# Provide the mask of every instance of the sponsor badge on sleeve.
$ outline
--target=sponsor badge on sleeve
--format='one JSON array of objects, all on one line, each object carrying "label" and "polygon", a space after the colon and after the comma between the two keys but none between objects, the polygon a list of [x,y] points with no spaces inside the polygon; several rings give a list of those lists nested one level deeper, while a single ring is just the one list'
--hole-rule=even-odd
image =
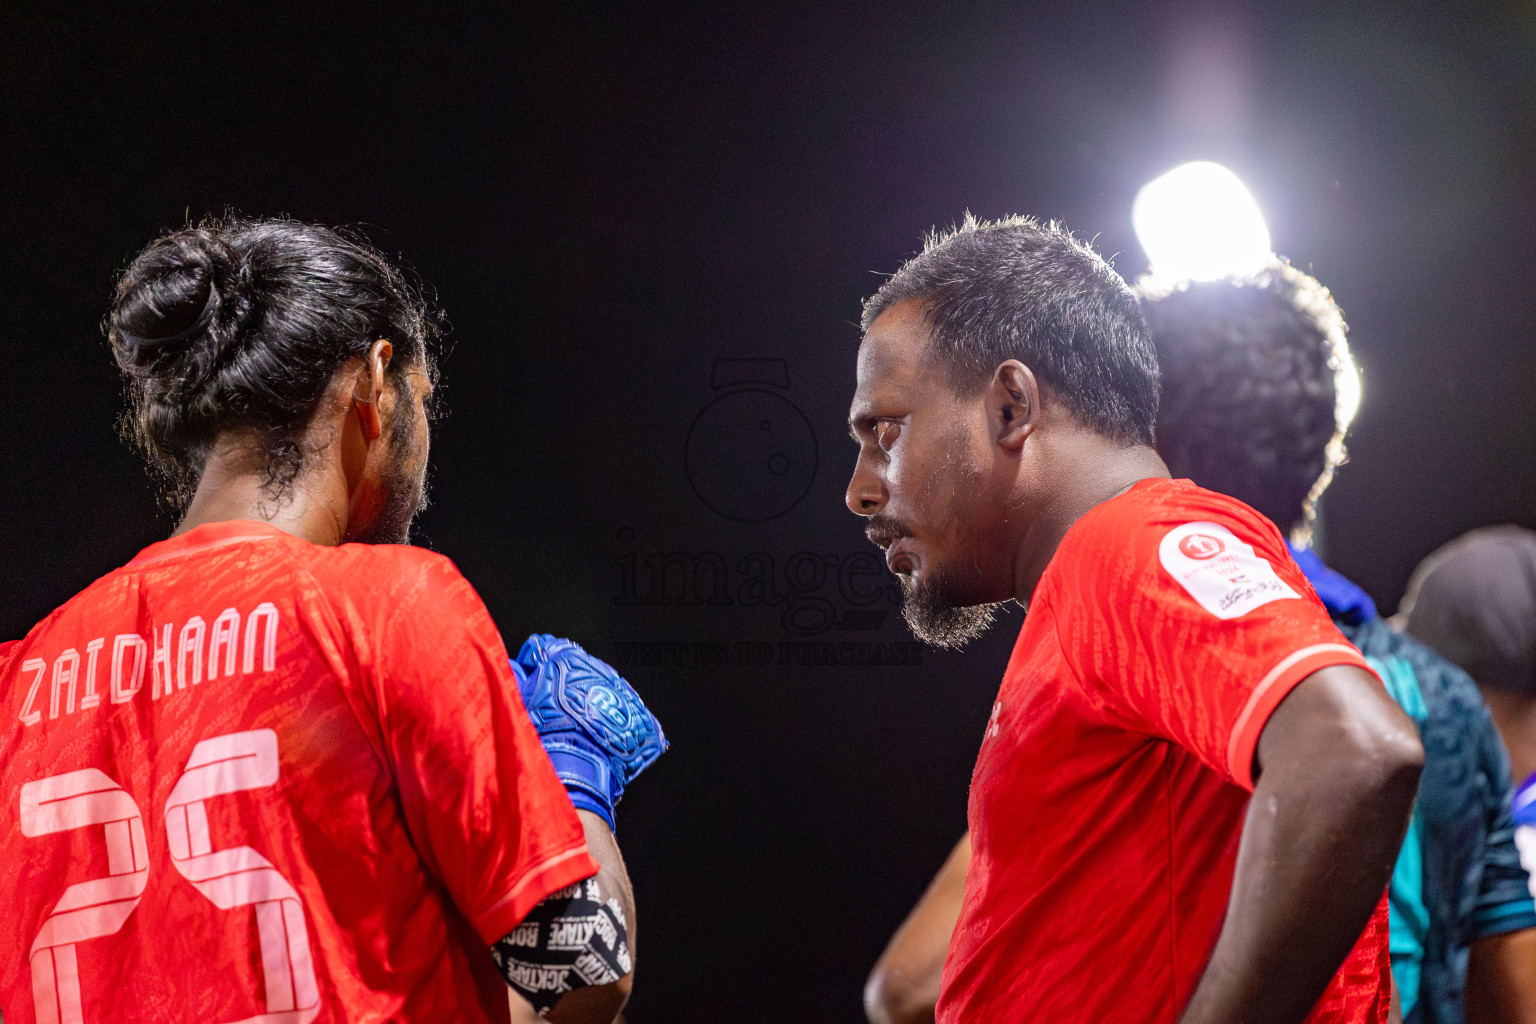
[{"label": "sponsor badge on sleeve", "polygon": [[1191,522],[1172,529],[1160,542],[1159,557],[1164,569],[1207,611],[1221,619],[1234,619],[1274,600],[1300,598],[1299,594],[1278,577],[1272,565],[1224,526],[1208,522]]}]

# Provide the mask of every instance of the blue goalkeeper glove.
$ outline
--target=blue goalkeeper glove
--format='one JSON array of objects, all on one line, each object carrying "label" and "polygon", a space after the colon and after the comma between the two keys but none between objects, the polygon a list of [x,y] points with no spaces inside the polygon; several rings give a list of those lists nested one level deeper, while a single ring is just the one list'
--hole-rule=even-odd
[{"label": "blue goalkeeper glove", "polygon": [[598,813],[612,829],[615,824],[614,810],[628,784],[668,748],[662,728],[627,681],[610,666],[572,641],[542,633],[529,636],[512,663],[524,704],[555,769],[576,807]]}]

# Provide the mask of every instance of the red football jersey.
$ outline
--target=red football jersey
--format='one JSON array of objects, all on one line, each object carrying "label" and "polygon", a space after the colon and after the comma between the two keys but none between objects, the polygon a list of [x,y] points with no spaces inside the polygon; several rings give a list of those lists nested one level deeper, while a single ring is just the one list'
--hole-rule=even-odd
[{"label": "red football jersey", "polygon": [[507,989],[487,949],[550,892],[596,873],[578,820],[523,709],[502,640],[475,591],[446,558],[406,546],[314,546],[262,523],[235,521],[205,525],[154,546],[80,593],[0,655],[0,678],[9,708],[0,731],[0,893],[0,1001],[7,1024],[127,1021],[304,1024],[313,1021],[507,1020]]},{"label": "red football jersey", "polygon": [[[973,850],[962,911],[946,963],[938,1016],[946,1024],[1002,1022],[1176,1022],[1199,981],[1224,919],[1252,781],[1252,764],[1260,732],[1284,696],[1307,675],[1330,664],[1368,665],[1337,631],[1271,523],[1244,504],[1183,481],[1147,480],[1092,510],[1069,530],[1034,593],[979,753],[968,806]],[[1390,985],[1385,902],[1308,1020],[1376,1024],[1386,1019]]]}]

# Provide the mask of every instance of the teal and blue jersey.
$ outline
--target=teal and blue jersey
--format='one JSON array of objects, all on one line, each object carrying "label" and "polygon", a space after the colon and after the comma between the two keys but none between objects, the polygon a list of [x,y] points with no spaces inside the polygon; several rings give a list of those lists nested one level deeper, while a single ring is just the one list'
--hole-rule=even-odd
[{"label": "teal and blue jersey", "polygon": [[1515,840],[1508,760],[1489,713],[1473,680],[1463,670],[1382,620],[1368,595],[1340,574],[1326,567],[1313,551],[1293,548],[1293,555],[1342,632],[1364,654],[1393,697],[1418,726],[1426,755],[1419,794],[1389,891],[1392,968],[1402,1002],[1405,1024],[1462,1024],[1469,948],[1480,939],[1536,926],[1536,907]]}]

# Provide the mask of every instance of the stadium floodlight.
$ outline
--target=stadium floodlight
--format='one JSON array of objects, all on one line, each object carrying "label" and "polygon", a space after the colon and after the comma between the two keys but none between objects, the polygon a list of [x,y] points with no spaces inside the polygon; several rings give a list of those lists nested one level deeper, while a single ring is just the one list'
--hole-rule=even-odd
[{"label": "stadium floodlight", "polygon": [[1180,165],[1144,185],[1135,198],[1132,211],[1134,229],[1150,260],[1152,275],[1165,281],[1204,281],[1256,273],[1273,259],[1269,232],[1262,214],[1251,194],[1234,172],[1215,162],[1201,161]]}]

